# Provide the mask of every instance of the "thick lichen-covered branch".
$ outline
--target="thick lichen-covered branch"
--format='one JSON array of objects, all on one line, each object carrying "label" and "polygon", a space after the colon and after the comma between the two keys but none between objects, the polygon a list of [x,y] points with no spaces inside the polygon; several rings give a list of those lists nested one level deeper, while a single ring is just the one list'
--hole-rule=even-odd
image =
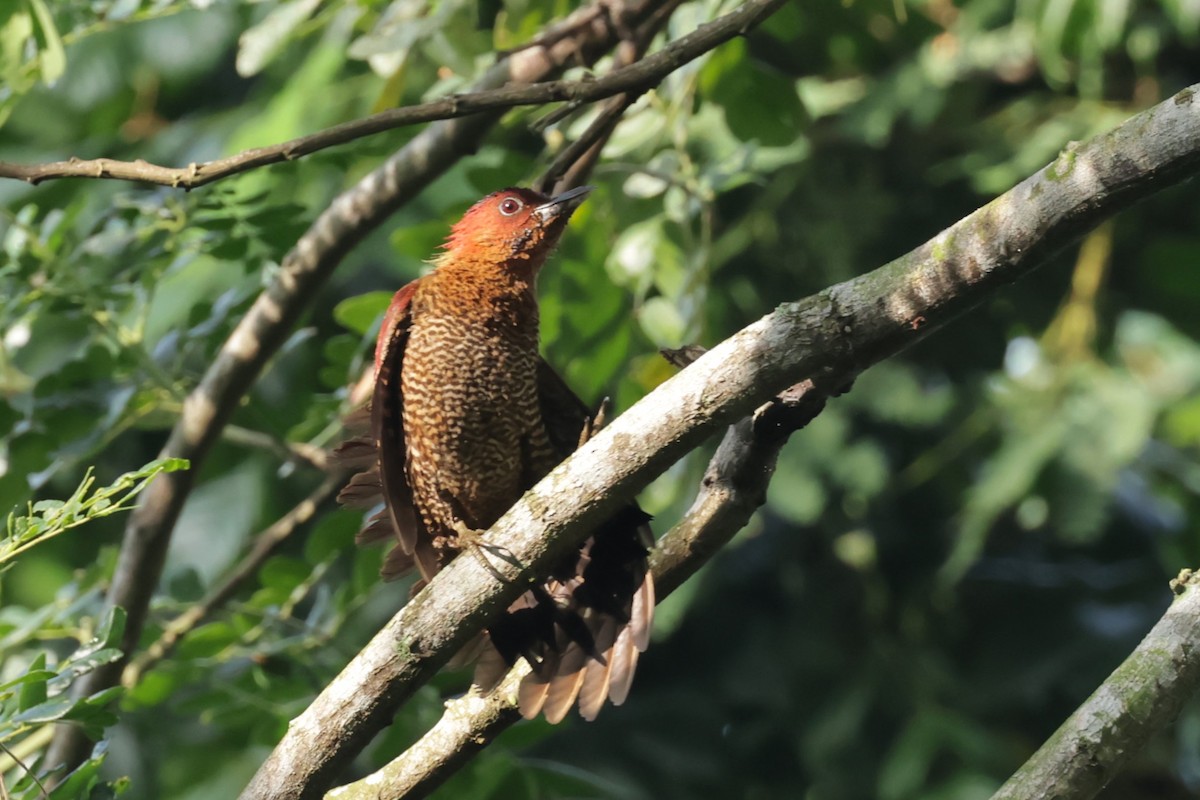
[{"label": "thick lichen-covered branch", "polygon": [[372,732],[385,725],[397,708],[494,614],[514,599],[540,570],[580,543],[591,529],[687,451],[796,381],[809,378],[822,385],[839,386],[865,368],[937,330],[1005,284],[1026,274],[1091,227],[1147,195],[1200,173],[1200,108],[1191,89],[1135,117],[1112,132],[1068,149],[1060,160],[896,261],[804,300],[788,304],[730,337],[627,411],[538,484],[493,527],[487,537],[502,554],[485,569],[477,559],[456,559],[401,611],[293,723],[245,797],[314,797]]},{"label": "thick lichen-covered branch", "polygon": [[1133,754],[1139,752],[1156,733],[1175,719],[1184,705],[1200,687],[1200,587],[1195,573],[1185,569],[1171,585],[1177,596],[1164,615],[1133,652],[1000,789],[991,800],[1015,800],[1027,798],[1055,798],[1059,800],[1086,800],[1097,795]]}]

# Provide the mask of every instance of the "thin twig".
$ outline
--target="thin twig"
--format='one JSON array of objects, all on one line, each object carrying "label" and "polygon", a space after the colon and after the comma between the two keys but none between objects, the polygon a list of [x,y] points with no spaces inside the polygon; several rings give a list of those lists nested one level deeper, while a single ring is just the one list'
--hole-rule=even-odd
[{"label": "thin twig", "polygon": [[388,110],[275,145],[250,149],[229,157],[179,168],[155,165],[140,159],[128,163],[107,158],[89,159],[72,158],[65,161],[29,165],[0,161],[0,177],[19,179],[35,185],[45,180],[67,178],[117,179],[164,185],[174,188],[193,189],[226,177],[267,165],[294,160],[323,149],[396,128],[439,120],[453,119],[490,111],[503,111],[522,106],[566,102],[577,106],[626,92],[641,93],[687,63],[750,28],[781,5],[784,0],[748,0],[735,11],[705,25],[640,61],[612,72],[599,79],[578,81],[552,80],[521,86],[508,86],[454,95],[419,105]]},{"label": "thin twig", "polygon": [[508,50],[497,51],[497,55],[503,57],[511,56],[527,50],[540,47],[549,48],[564,40],[578,35],[585,27],[602,18],[608,13],[604,4],[597,3],[578,9],[565,19],[550,25],[542,32],[528,41]]},{"label": "thin twig", "polygon": [[19,759],[30,758],[46,748],[53,736],[53,725],[47,724],[37,728],[15,743],[0,756],[0,776],[10,771],[20,763]]},{"label": "thin twig", "polygon": [[[599,159],[601,152],[625,113],[645,93],[643,89],[625,92],[611,98],[581,136],[561,152],[534,185],[537,190],[547,194],[556,194],[584,183]],[[636,63],[644,54],[655,37],[667,23],[682,0],[670,0],[618,46],[614,58],[614,70]]]},{"label": "thin twig", "polygon": [[327,451],[320,447],[302,442],[287,442],[264,432],[231,424],[225,427],[222,438],[234,444],[260,449],[273,453],[286,462],[298,462],[326,473],[333,468]]},{"label": "thin twig", "polygon": [[584,182],[602,148],[615,129],[617,124],[628,109],[638,98],[631,93],[623,93],[609,101],[581,136],[562,150],[533,187],[546,194],[554,194]]},{"label": "thin twig", "polygon": [[[0,742],[0,750],[27,774],[28,774],[38,788],[40,796],[43,800],[49,800],[50,796],[47,788],[37,774],[28,767],[20,757],[4,744]],[[3,780],[3,773],[0,773],[0,795],[7,799],[9,795]]]}]

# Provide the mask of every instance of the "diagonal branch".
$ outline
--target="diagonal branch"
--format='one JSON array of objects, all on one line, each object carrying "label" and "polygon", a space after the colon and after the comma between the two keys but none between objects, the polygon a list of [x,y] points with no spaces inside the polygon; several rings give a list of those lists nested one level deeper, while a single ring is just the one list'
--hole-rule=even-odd
[{"label": "diagonal branch", "polygon": [[992,800],[1015,800],[1034,797],[1079,800],[1095,797],[1130,758],[1143,749],[1153,735],[1171,723],[1200,687],[1200,593],[1195,572],[1186,569],[1170,584],[1177,597],[1163,616],[1133,652],[993,796]]},{"label": "diagonal branch", "polygon": [[[197,188],[225,177],[267,165],[294,160],[326,148],[399,127],[533,105],[564,101],[576,106],[627,92],[638,94],[659,83],[667,75],[733,37],[744,33],[782,5],[784,0],[748,0],[731,13],[705,25],[651,55],[597,79],[544,81],[525,86],[503,86],[453,95],[423,104],[388,110],[280,144],[247,150],[234,156],[181,168],[164,167],[141,160],[125,162],[105,158],[89,160],[75,159],[31,166],[0,161],[0,177],[19,179],[34,184],[54,178],[82,178],[130,180],[187,189]],[[521,49],[514,57],[529,52]]]},{"label": "diagonal branch", "polygon": [[[195,480],[196,472],[240,401],[272,355],[279,349],[317,289],[328,279],[344,255],[395,211],[462,157],[474,151],[502,112],[492,112],[430,125],[391,158],[336,199],[314,222],[284,259],[271,285],[260,295],[220,351],[198,387],[184,400],[183,411],[162,452],[191,460],[193,469],[168,475],[153,483],[128,523],[115,572],[106,599],[107,605],[124,607],[128,615],[122,646],[126,660],[137,648],[149,602],[159,580],[175,523]],[[594,59],[617,42],[618,32],[601,18],[572,36],[557,39],[550,45],[523,50],[499,62],[478,82],[481,90],[511,82],[527,83],[548,78],[582,59]],[[84,759],[89,745],[78,726],[61,726],[43,763],[71,767]],[[119,682],[124,659],[94,670],[77,683],[77,690],[87,696]],[[642,20],[665,0],[631,0],[626,13]]]},{"label": "diagonal branch", "polygon": [[[599,159],[601,152],[625,113],[649,87],[618,94],[609,100],[583,134],[562,150],[532,188],[545,194],[554,195],[583,184]],[[613,59],[614,70],[619,70],[638,61],[644,54],[653,39],[671,17],[682,0],[668,0],[636,31],[619,45]]]},{"label": "diagonal branch", "polygon": [[621,415],[525,495],[486,535],[505,556],[485,568],[475,559],[455,559],[400,611],[293,723],[244,793],[243,798],[317,798],[337,773],[392,716],[402,703],[537,575],[680,456],[804,375],[825,386],[840,386],[867,367],[907,347],[1034,268],[1096,224],[1147,195],[1200,173],[1200,102],[1194,102],[1198,85],[1135,117],[1112,132],[1066,148],[1052,164],[908,254],[876,270],[797,302],[788,303],[726,340]]}]

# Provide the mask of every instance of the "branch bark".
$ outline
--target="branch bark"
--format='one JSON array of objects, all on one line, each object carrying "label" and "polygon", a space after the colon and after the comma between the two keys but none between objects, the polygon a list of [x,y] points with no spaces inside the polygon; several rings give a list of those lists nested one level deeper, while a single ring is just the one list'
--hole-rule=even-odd
[{"label": "branch bark", "polygon": [[[193,464],[190,470],[162,476],[151,485],[127,526],[106,604],[123,606],[128,615],[122,646],[125,658],[95,670],[80,680],[75,690],[85,696],[117,684],[126,661],[137,648],[151,597],[157,585],[174,526],[201,464],[240,401],[272,355],[278,350],[316,290],[326,281],[346,253],[389,216],[463,156],[474,151],[503,112],[495,111],[430,125],[390,159],[336,199],[315,221],[285,258],[274,280],[256,301],[224,345],[198,387],[186,398],[181,415],[161,453],[186,458]],[[479,82],[480,89],[494,88],[508,82],[531,83],[558,73],[571,64],[592,62],[619,40],[619,32],[608,20],[625,16],[639,21],[654,11],[665,0],[636,0],[628,5],[615,6],[572,32],[551,37],[548,44],[521,50],[499,62]],[[89,744],[78,726],[60,726],[43,763],[71,768],[85,759]]]},{"label": "branch bark", "polygon": [[860,371],[933,332],[1004,285],[1024,275],[1093,226],[1141,198],[1200,173],[1200,109],[1195,86],[1133,118],[1115,130],[1085,143],[1068,145],[1055,162],[915,250],[874,271],[777,310],[726,340],[631,408],[547,476],[493,526],[482,549],[504,553],[485,569],[477,559],[455,559],[387,625],[291,725],[242,798],[317,798],[336,773],[394,713],[396,709],[491,617],[523,591],[524,585],[688,450],[798,379],[808,376],[822,385],[841,386]]},{"label": "branch bark", "polygon": [[[119,179],[190,189],[263,166],[294,160],[326,148],[399,127],[533,105],[564,101],[576,106],[628,92],[638,95],[660,82],[667,75],[734,36],[744,33],[783,4],[783,0],[748,0],[741,7],[650,55],[597,79],[576,81],[555,80],[520,86],[503,86],[454,95],[419,105],[392,109],[272,146],[251,149],[227,158],[180,168],[163,167],[140,160],[125,162],[105,158],[88,160],[73,158],[66,161],[32,165],[0,161],[0,177],[19,179],[35,185],[45,180],[65,178]],[[522,49],[511,57],[518,58],[530,51]]]},{"label": "branch bark", "polygon": [[1153,735],[1174,720],[1200,687],[1200,592],[1196,572],[1185,570],[1170,584],[1176,596],[1170,608],[1129,656],[996,793],[991,800],[1016,800],[1035,797],[1080,800],[1095,797],[1131,756],[1143,749]]}]

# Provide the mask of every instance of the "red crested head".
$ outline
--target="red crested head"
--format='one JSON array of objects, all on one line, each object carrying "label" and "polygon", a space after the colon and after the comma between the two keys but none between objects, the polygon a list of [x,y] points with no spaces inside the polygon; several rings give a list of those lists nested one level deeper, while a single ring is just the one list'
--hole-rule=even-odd
[{"label": "red crested head", "polygon": [[451,261],[517,266],[536,272],[556,245],[572,213],[582,202],[592,187],[582,186],[552,197],[524,188],[508,188],[492,193],[472,206],[452,228],[443,251],[436,260],[439,266]]}]

